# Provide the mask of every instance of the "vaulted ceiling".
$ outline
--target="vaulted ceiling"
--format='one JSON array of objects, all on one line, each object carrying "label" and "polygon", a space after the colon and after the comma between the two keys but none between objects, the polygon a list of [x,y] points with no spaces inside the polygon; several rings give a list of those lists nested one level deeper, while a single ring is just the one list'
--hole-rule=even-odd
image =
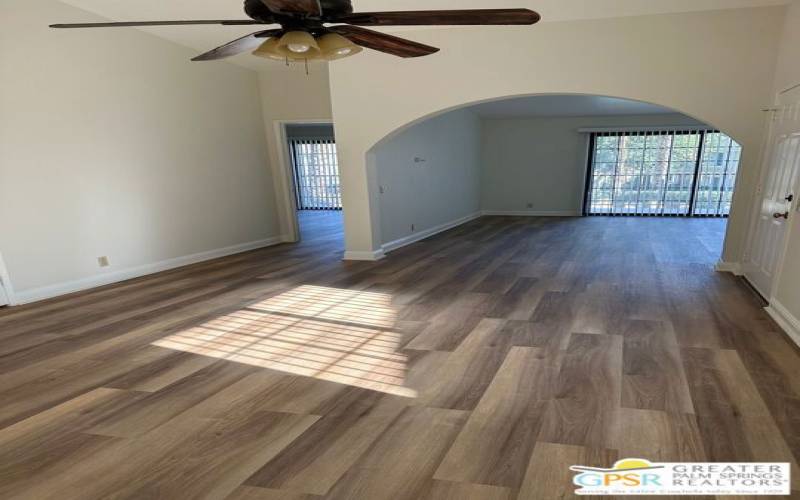
[{"label": "vaulted ceiling", "polygon": [[[787,4],[787,0],[517,0],[352,0],[356,11],[450,9],[525,7],[541,12],[544,22],[605,18],[720,9],[758,7]],[[85,10],[114,21],[149,20],[217,19],[244,19],[241,0],[61,0],[65,3]],[[163,38],[202,52],[254,31],[252,27],[222,26],[179,27],[141,28],[146,31]],[[272,63],[245,56],[238,56],[232,60],[255,69],[264,68]],[[77,22],[81,19],[47,19],[50,23]]]}]

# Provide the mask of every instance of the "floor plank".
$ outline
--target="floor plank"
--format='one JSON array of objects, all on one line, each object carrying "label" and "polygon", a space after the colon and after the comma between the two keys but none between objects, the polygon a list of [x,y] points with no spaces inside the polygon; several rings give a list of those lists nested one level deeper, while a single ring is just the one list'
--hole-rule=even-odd
[{"label": "floor plank", "polygon": [[448,481],[483,484],[513,488],[520,486],[526,465],[540,425],[547,396],[538,385],[540,374],[544,369],[537,348],[513,347],[508,356],[454,444],[436,472],[434,478]]},{"label": "floor plank", "polygon": [[462,411],[416,407],[409,407],[392,426],[363,456],[326,497],[332,499],[350,499],[359,498],[379,500],[417,500],[425,493],[431,476],[465,421],[468,414]]},{"label": "floor plank", "polygon": [[537,500],[545,498],[579,498],[574,493],[576,488],[572,481],[575,474],[568,468],[574,465],[580,465],[592,467],[610,467],[619,457],[615,450],[601,449],[595,449],[579,446],[542,442],[538,442],[535,447],[517,498],[521,500]]},{"label": "floor plank", "polygon": [[621,405],[622,363],[623,338],[617,335],[583,334],[572,334],[559,375],[558,387],[552,400],[548,404],[539,440],[548,442],[602,448],[607,446],[612,432],[617,413]]}]

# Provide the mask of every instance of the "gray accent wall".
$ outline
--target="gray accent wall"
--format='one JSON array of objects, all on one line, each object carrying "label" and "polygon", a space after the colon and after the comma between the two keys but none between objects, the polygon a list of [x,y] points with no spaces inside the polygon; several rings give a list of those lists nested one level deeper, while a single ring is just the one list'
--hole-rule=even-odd
[{"label": "gray accent wall", "polygon": [[660,115],[516,118],[510,119],[486,119],[482,121],[482,155],[481,206],[484,211],[538,215],[577,215],[581,213],[587,167],[588,135],[577,130],[586,127],[669,126],[680,125],[695,126],[703,124],[681,114]]},{"label": "gray accent wall", "polygon": [[448,113],[416,125],[383,142],[374,148],[378,184],[383,192],[380,196],[380,204],[382,243],[387,244],[477,214],[480,209],[480,119],[468,109]]}]

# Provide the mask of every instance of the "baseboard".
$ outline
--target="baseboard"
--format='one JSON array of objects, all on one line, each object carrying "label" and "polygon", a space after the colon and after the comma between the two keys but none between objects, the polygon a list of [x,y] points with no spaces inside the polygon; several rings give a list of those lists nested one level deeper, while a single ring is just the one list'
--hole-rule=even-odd
[{"label": "baseboard", "polygon": [[246,243],[199,253],[166,260],[133,268],[125,269],[95,276],[25,291],[16,291],[14,304],[20,305],[39,301],[124,281],[193,264],[228,256],[283,243],[286,237],[283,235],[275,237]]},{"label": "baseboard", "polygon": [[482,212],[477,212],[467,216],[418,232],[403,238],[387,243],[382,246],[383,252],[387,253],[420,241],[445,231],[449,230],[478,218],[482,216]]},{"label": "baseboard", "polygon": [[741,264],[737,262],[731,262],[719,261],[715,266],[715,271],[720,272],[733,274],[737,276],[742,276],[742,271]]},{"label": "baseboard", "polygon": [[352,261],[376,261],[381,260],[386,257],[383,249],[375,251],[346,251],[344,255],[343,260]]},{"label": "baseboard", "polygon": [[511,216],[534,217],[576,217],[582,214],[578,211],[516,211],[494,210],[483,210],[481,215],[488,216]]},{"label": "baseboard", "polygon": [[792,314],[779,302],[773,299],[770,304],[766,309],[767,312],[772,318],[785,332],[795,343],[800,348],[800,320]]}]

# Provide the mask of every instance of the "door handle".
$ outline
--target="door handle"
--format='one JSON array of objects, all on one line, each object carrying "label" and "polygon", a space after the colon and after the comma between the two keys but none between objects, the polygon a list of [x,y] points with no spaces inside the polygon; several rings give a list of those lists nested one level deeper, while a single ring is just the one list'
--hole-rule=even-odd
[{"label": "door handle", "polygon": [[784,213],[774,213],[773,216],[776,220],[777,219],[783,218],[788,220],[789,216],[789,212],[788,211]]},{"label": "door handle", "polygon": [[793,194],[789,194],[784,200],[791,203],[794,199],[794,195]]}]

